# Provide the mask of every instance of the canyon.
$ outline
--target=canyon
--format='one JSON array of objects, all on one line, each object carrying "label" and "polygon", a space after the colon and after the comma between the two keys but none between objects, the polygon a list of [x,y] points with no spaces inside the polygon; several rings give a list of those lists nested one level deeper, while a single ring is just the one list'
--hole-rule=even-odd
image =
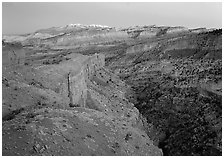
[{"label": "canyon", "polygon": [[222,30],[201,28],[191,29],[183,27],[155,26],[136,26],[125,28],[117,28],[99,25],[70,24],[65,26],[38,30],[36,32],[24,35],[8,36],[3,36],[2,59],[2,117],[3,121],[2,128],[2,145],[3,155],[20,156],[27,155],[59,155],[64,156],[75,155],[102,156],[100,155],[139,156],[185,155],[189,156],[198,155],[221,155],[221,134],[222,126],[221,122],[222,70]]}]

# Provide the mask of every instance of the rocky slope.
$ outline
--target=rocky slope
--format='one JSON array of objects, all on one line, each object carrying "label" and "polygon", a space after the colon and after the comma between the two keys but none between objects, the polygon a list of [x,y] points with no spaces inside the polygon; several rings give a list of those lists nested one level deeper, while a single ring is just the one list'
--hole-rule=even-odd
[{"label": "rocky slope", "polygon": [[[222,132],[222,116],[221,112],[222,106],[221,100],[222,90],[222,61],[221,63],[222,51],[221,44],[222,38],[222,34],[221,30],[205,30],[194,30],[188,33],[187,32],[170,35],[166,34],[155,37],[151,37],[146,40],[140,36],[130,45],[122,45],[127,48],[122,50],[118,53],[115,53],[107,59],[107,66],[115,73],[128,83],[135,90],[134,101],[135,105],[146,118],[148,122],[153,124],[153,128],[149,127],[148,134],[163,150],[164,155],[186,155],[190,156],[197,155],[221,155],[222,137],[221,130]],[[154,129],[155,133],[152,132]]]},{"label": "rocky slope", "polygon": [[[10,136],[6,133],[19,121],[26,131],[32,131],[23,122],[31,115],[31,121],[35,126],[32,133],[37,139],[41,138],[44,146],[45,142],[51,142],[52,134],[46,134],[44,128],[55,131],[61,138],[57,140],[64,146],[68,142],[67,148],[51,145],[54,150],[62,152],[56,153],[52,150],[48,150],[48,146],[43,147],[33,139],[28,155],[62,155],[66,151],[72,155],[111,155],[111,149],[114,155],[161,155],[161,151],[157,146],[162,149],[164,155],[192,155],[221,155],[222,143],[221,103],[222,87],[222,30],[201,28],[191,29],[183,27],[153,26],[140,26],[118,29],[106,26],[73,24],[62,27],[56,27],[37,31],[28,35],[24,35],[25,38],[5,38],[5,42],[20,41],[24,47],[25,53],[24,65],[15,66],[20,56],[10,59],[15,54],[5,48],[5,52],[9,52],[5,56],[12,66],[3,65],[3,107],[7,107],[3,119],[3,127],[6,137],[3,136],[3,144]],[[85,133],[86,137],[72,133],[69,129],[74,129],[77,122],[80,133]],[[18,93],[18,86],[8,86],[10,85],[22,85],[29,88],[22,89],[22,93]],[[88,135],[89,124],[93,124],[93,133]],[[51,120],[49,124],[41,123],[41,118]],[[100,128],[101,134],[94,134],[95,126]],[[85,146],[89,146],[90,151],[81,152]],[[78,151],[72,151],[74,145]],[[112,136],[103,135],[110,132]],[[96,141],[94,137],[99,138],[100,142]],[[75,144],[76,139],[81,143]],[[109,142],[113,142],[112,149]],[[105,147],[108,142],[109,149]],[[3,152],[8,154],[7,149]],[[72,119],[73,117],[82,119]],[[82,122],[87,119],[87,123]],[[63,134],[62,130],[67,131]]]},{"label": "rocky slope", "polygon": [[[138,110],[125,97],[126,90],[129,87],[117,77],[104,68],[104,58],[102,55],[84,56],[79,54],[66,52],[56,52],[55,56],[47,54],[43,59],[40,54],[33,54],[29,56],[30,50],[23,50],[26,54],[25,65],[7,60],[3,64],[3,77],[2,81],[3,89],[3,102],[2,147],[3,155],[19,156],[30,155],[60,155],[64,156],[75,155],[125,155],[162,155],[161,150],[154,146],[152,141],[143,130],[143,125]],[[22,48],[15,44],[6,44],[3,48],[3,57],[10,58],[12,52],[16,52],[16,61],[24,56],[20,56]],[[64,56],[55,63],[46,63],[46,59],[49,61],[56,56]],[[36,61],[31,63],[27,60]]]}]

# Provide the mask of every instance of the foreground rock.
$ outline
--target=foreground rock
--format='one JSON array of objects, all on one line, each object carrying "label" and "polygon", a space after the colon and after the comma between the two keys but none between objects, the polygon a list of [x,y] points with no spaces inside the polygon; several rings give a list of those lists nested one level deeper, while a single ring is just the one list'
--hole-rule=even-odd
[{"label": "foreground rock", "polygon": [[153,145],[151,141],[144,132],[127,124],[127,122],[121,118],[111,116],[101,112],[84,108],[76,108],[69,110],[46,108],[41,108],[43,109],[28,111],[24,111],[21,113],[14,119],[3,123],[3,155],[19,156],[30,155],[59,155],[63,156],[78,155],[98,155],[96,156],[105,155],[139,155],[137,156],[146,155],[150,156],[153,155],[161,155],[161,151]]}]

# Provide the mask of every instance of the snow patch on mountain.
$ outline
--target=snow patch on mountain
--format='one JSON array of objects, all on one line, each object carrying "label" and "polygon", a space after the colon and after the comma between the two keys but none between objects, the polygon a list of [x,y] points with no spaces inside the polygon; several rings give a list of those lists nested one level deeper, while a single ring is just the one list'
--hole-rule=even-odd
[{"label": "snow patch on mountain", "polygon": [[[106,25],[100,25],[96,24],[86,25],[81,24],[77,23],[79,24],[71,24],[64,26],[67,27],[80,27],[84,28],[93,27],[108,28],[112,28]],[[63,28],[62,26],[61,28]]]}]

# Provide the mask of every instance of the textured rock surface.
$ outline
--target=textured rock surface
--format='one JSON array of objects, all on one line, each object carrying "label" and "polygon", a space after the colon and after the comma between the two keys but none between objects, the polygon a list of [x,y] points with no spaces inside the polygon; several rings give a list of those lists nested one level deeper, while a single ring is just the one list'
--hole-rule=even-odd
[{"label": "textured rock surface", "polygon": [[14,119],[3,123],[3,155],[12,155],[16,156],[23,155],[42,155],[48,156],[53,155],[57,156],[82,155],[96,156],[105,155],[131,155],[161,155],[161,151],[155,147],[145,133],[136,128],[134,128],[126,124],[126,121],[120,118],[97,111],[84,108],[76,108],[68,110],[47,108],[43,108],[39,110],[25,111]]}]

